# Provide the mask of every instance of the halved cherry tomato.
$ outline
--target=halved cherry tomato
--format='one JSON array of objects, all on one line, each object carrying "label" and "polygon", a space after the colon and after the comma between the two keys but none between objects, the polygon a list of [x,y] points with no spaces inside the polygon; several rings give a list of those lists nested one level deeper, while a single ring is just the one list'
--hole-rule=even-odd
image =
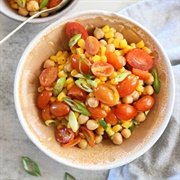
[{"label": "halved cherry tomato", "polygon": [[52,8],[58,5],[62,0],[49,0],[48,4],[48,8]]},{"label": "halved cherry tomato", "polygon": [[149,70],[151,69],[153,65],[153,61],[150,55],[146,52],[141,49],[135,49],[137,48],[133,49],[129,51],[128,52],[126,56],[126,59],[129,65],[135,68],[143,70]]},{"label": "halved cherry tomato", "polygon": [[94,119],[98,119],[105,118],[107,116],[107,112],[101,107],[99,106],[95,108],[93,108],[89,106],[87,106],[87,109],[91,115],[91,118]]},{"label": "halved cherry tomato", "polygon": [[44,109],[43,108],[41,113],[43,121],[50,120],[51,120],[50,107],[48,104]]},{"label": "halved cherry tomato", "polygon": [[75,138],[71,141],[65,144],[61,144],[62,147],[68,147],[66,148],[71,147],[72,147],[76,145],[80,142],[81,138],[80,136],[79,136]]},{"label": "halved cherry tomato", "polygon": [[55,135],[57,141],[63,144],[70,142],[74,139],[75,135],[73,131],[69,128],[65,127],[66,128],[61,128],[56,130]]},{"label": "halved cherry tomato", "polygon": [[154,98],[153,97],[149,95],[146,95],[144,96],[134,103],[134,107],[139,111],[147,111],[151,109],[153,107],[154,103]]},{"label": "halved cherry tomato", "polygon": [[81,34],[82,35],[81,38],[83,38],[85,40],[88,36],[88,34],[84,27],[80,24],[76,22],[70,22],[66,24],[66,27],[65,31],[66,29],[66,34],[69,39],[72,37],[77,34]]},{"label": "halved cherry tomato", "polygon": [[83,60],[80,60],[81,56],[77,54],[75,54],[71,56],[71,61],[72,67],[78,71],[78,72],[82,72],[81,71],[85,74],[88,74],[90,71],[91,62],[88,60],[83,58]]},{"label": "halved cherry tomato", "polygon": [[108,63],[112,65],[115,69],[120,69],[124,66],[122,64],[115,53],[111,52],[107,52],[106,54],[107,60]]},{"label": "halved cherry tomato", "polygon": [[108,113],[106,117],[105,116],[105,120],[106,122],[112,124],[110,125],[115,125],[118,121],[118,119],[116,115],[115,114],[115,108],[112,108]]},{"label": "halved cherry tomato", "polygon": [[91,147],[95,146],[95,136],[92,130],[90,130],[84,126],[81,126],[80,128],[80,132],[81,130],[82,132],[86,138],[86,139],[88,143]]},{"label": "halved cherry tomato", "polygon": [[91,70],[94,75],[98,77],[107,77],[111,75],[114,71],[114,67],[110,64],[105,62],[100,61],[98,62],[94,62],[92,66],[91,65]]},{"label": "halved cherry tomato", "polygon": [[100,46],[99,42],[96,38],[92,36],[88,36],[86,39],[85,44],[85,50],[86,50],[88,54],[92,55],[96,55],[98,53]]},{"label": "halved cherry tomato", "polygon": [[52,96],[52,91],[44,90],[38,95],[37,101],[37,105],[39,109],[44,109],[47,105],[49,101],[51,96]]},{"label": "halved cherry tomato", "polygon": [[136,76],[133,74],[129,74],[124,80],[118,83],[117,88],[117,89],[119,93],[120,97],[124,97],[133,93],[136,88],[138,84],[138,80]]},{"label": "halved cherry tomato", "polygon": [[114,106],[115,104],[115,98],[113,90],[109,88],[106,84],[101,84],[96,88],[94,88],[94,94],[97,99],[104,104],[110,106]]},{"label": "halved cherry tomato", "polygon": [[120,104],[116,107],[115,112],[115,114],[117,117],[118,118],[121,120],[129,120],[135,117],[137,113],[137,111],[132,105],[126,104]]},{"label": "halved cherry tomato", "polygon": [[70,110],[70,109],[69,105],[64,102],[54,102],[50,107],[50,111],[52,115],[59,117],[65,116],[69,114]]},{"label": "halved cherry tomato", "polygon": [[69,96],[73,99],[83,100],[84,101],[85,100],[87,96],[87,92],[78,87],[75,83],[71,88],[68,93],[68,97]]},{"label": "halved cherry tomato", "polygon": [[145,80],[149,79],[149,78],[151,75],[152,74],[147,71],[141,70],[142,69],[132,68],[132,73],[137,76],[139,76],[140,79]]},{"label": "halved cherry tomato", "polygon": [[43,70],[39,77],[40,83],[42,86],[46,87],[50,87],[55,81],[58,75],[58,68],[56,67],[51,67],[53,66],[49,67]]}]

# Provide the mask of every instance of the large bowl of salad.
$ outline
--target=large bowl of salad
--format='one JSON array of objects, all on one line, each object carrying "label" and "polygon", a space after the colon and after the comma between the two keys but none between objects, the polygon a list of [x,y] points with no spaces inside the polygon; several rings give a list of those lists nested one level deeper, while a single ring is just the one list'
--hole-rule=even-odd
[{"label": "large bowl of salad", "polygon": [[173,109],[174,97],[174,81],[171,66],[167,55],[160,44],[152,34],[141,25],[133,20],[121,15],[115,13],[102,11],[90,11],[73,14],[58,20],[50,25],[38,34],[27,47],[22,56],[16,72],[14,90],[15,104],[20,123],[30,139],[38,148],[51,158],[60,163],[76,168],[90,170],[103,170],[121,166],[130,162],[142,155],[152,147],[160,137],[164,131],[169,121]]}]

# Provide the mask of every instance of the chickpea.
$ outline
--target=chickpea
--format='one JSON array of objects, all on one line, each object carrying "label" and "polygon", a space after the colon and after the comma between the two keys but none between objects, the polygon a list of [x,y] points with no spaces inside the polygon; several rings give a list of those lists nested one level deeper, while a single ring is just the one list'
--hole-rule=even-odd
[{"label": "chickpea", "polygon": [[103,39],[99,41],[101,47],[102,46],[106,46],[107,44],[107,42]]},{"label": "chickpea", "polygon": [[85,149],[88,145],[87,141],[85,139],[81,139],[79,143],[78,142],[78,146],[82,149]]},{"label": "chickpea", "polygon": [[144,112],[138,112],[138,113],[135,118],[136,121],[139,122],[143,122],[146,118],[146,116]]},{"label": "chickpea", "polygon": [[[42,12],[41,17],[46,17],[50,14],[48,13],[43,13]],[[45,10],[49,8],[45,7],[41,9],[42,10],[40,11]]]},{"label": "chickpea", "polygon": [[120,61],[123,66],[127,65],[126,64],[126,60],[125,57],[121,56],[118,56],[118,60]]},{"label": "chickpea", "polygon": [[115,51],[115,47],[114,44],[107,44],[106,47],[106,51],[109,52],[114,52]]},{"label": "chickpea", "polygon": [[23,8],[19,7],[18,11],[18,15],[19,14],[23,16],[27,16],[29,12],[28,11],[26,8]]},{"label": "chickpea", "polygon": [[103,139],[102,135],[95,135],[95,143],[97,144],[101,143]]},{"label": "chickpea", "polygon": [[152,86],[150,85],[146,85],[148,86],[145,86],[143,91],[143,95],[152,95],[154,92],[154,90]]},{"label": "chickpea", "polygon": [[116,31],[116,29],[114,28],[110,28],[110,29],[114,34]]},{"label": "chickpea", "polygon": [[27,10],[30,11],[35,11],[39,10],[39,5],[37,1],[33,0],[31,2],[30,0],[27,4]]},{"label": "chickpea", "polygon": [[94,31],[94,36],[98,39],[102,39],[104,37],[104,33],[102,29],[98,28],[97,27]]},{"label": "chickpea", "polygon": [[139,99],[139,93],[135,90],[131,95],[133,99],[133,101],[135,101]]},{"label": "chickpea", "polygon": [[122,102],[127,104],[131,104],[133,101],[133,97],[129,95],[130,96],[126,96],[122,98]]},{"label": "chickpea", "polygon": [[71,62],[67,62],[64,67],[64,70],[67,72],[71,72],[73,69]]},{"label": "chickpea", "polygon": [[114,37],[121,40],[124,39],[123,34],[119,32],[115,32]]},{"label": "chickpea", "polygon": [[124,129],[121,131],[121,135],[125,138],[127,139],[128,138],[131,136],[131,131],[128,129]]},{"label": "chickpea", "polygon": [[[34,16],[33,15],[38,13],[40,11],[30,11],[29,14],[30,16]],[[38,17],[37,15],[36,17]]]},{"label": "chickpea", "polygon": [[90,97],[87,101],[87,102],[89,106],[94,108],[98,106],[99,104],[99,100],[93,97],[91,99]]},{"label": "chickpea", "polygon": [[123,140],[121,133],[118,132],[116,133],[113,135],[112,135],[111,139],[114,144],[118,145],[122,144]]},{"label": "chickpea", "polygon": [[85,115],[81,114],[80,114],[78,118],[79,125],[80,124],[85,124],[89,119],[89,117]]},{"label": "chickpea", "polygon": [[154,78],[152,74],[149,78],[150,79],[145,80],[145,83],[148,85],[152,85],[154,82]]},{"label": "chickpea", "polygon": [[86,124],[86,127],[90,130],[94,130],[98,128],[98,123],[94,120],[88,120]]},{"label": "chickpea", "polygon": [[42,67],[47,68],[49,67],[52,66],[54,67],[55,66],[55,62],[49,59],[44,62],[44,66]]}]

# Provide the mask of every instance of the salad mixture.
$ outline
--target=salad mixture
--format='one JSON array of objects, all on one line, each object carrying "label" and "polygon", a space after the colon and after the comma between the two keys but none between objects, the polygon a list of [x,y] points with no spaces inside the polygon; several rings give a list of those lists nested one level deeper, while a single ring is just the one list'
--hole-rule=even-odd
[{"label": "salad mixture", "polygon": [[[31,16],[35,14],[40,11],[50,8],[52,8],[56,6],[60,3],[61,3],[62,0],[7,0],[9,3],[11,8],[15,10],[17,10],[18,14],[22,15],[23,16]],[[50,14],[48,13],[43,13],[39,16],[44,17],[46,17]]]},{"label": "salad mixture", "polygon": [[153,106],[155,101],[153,97],[153,93],[159,93],[159,81],[157,71],[153,66],[153,58],[151,55],[151,51],[142,40],[138,43],[128,43],[121,32],[118,32],[113,28],[108,25],[94,28],[93,35],[89,35],[85,28],[80,24],[76,22],[70,22],[65,25],[66,34],[69,40],[70,52],[60,50],[55,54],[51,56],[44,62],[43,69],[39,76],[40,85],[38,89],[39,94],[37,98],[37,106],[41,111],[42,119],[47,126],[55,126],[55,137],[62,147],[70,147],[77,146],[83,149],[89,146],[93,147],[104,140],[109,138],[114,144],[119,145],[126,139],[130,137],[135,127],[145,120],[148,113]]}]

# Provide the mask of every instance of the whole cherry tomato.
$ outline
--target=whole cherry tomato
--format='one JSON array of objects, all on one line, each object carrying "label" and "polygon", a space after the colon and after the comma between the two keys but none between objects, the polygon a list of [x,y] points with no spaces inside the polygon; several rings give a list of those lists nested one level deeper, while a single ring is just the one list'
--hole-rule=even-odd
[{"label": "whole cherry tomato", "polygon": [[50,107],[50,111],[52,115],[59,117],[65,116],[69,114],[70,110],[70,109],[69,105],[64,102],[54,102]]},{"label": "whole cherry tomato", "polygon": [[44,90],[38,95],[37,101],[37,105],[39,109],[44,109],[47,105],[49,101],[51,96],[52,96],[52,91]]},{"label": "whole cherry tomato", "polygon": [[89,106],[87,106],[87,109],[91,115],[91,118],[94,119],[98,119],[105,118],[107,116],[107,112],[102,108],[99,106],[95,108],[93,108]]},{"label": "whole cherry tomato", "polygon": [[115,114],[117,117],[118,118],[121,120],[129,120],[135,117],[137,113],[137,111],[132,105],[126,104],[120,104],[116,107],[115,112]]},{"label": "whole cherry tomato", "polygon": [[48,104],[44,109],[43,108],[41,113],[43,121],[50,120],[51,120],[50,107]]},{"label": "whole cherry tomato", "polygon": [[154,98],[153,97],[149,95],[146,95],[144,96],[134,103],[134,107],[139,111],[147,111],[151,109],[153,107],[154,103]]},{"label": "whole cherry tomato", "polygon": [[86,50],[88,54],[92,55],[96,55],[99,51],[100,46],[99,42],[96,38],[92,36],[88,36],[86,39],[85,44],[85,50]]},{"label": "whole cherry tomato", "polygon": [[120,97],[124,97],[133,93],[136,88],[138,84],[138,80],[136,76],[132,74],[129,74],[124,80],[118,83],[117,88],[117,89],[119,93]]},{"label": "whole cherry tomato", "polygon": [[108,113],[106,117],[105,116],[105,120],[106,122],[112,124],[110,125],[114,125],[117,124],[118,120],[117,116],[115,114],[115,108],[112,108]]}]

